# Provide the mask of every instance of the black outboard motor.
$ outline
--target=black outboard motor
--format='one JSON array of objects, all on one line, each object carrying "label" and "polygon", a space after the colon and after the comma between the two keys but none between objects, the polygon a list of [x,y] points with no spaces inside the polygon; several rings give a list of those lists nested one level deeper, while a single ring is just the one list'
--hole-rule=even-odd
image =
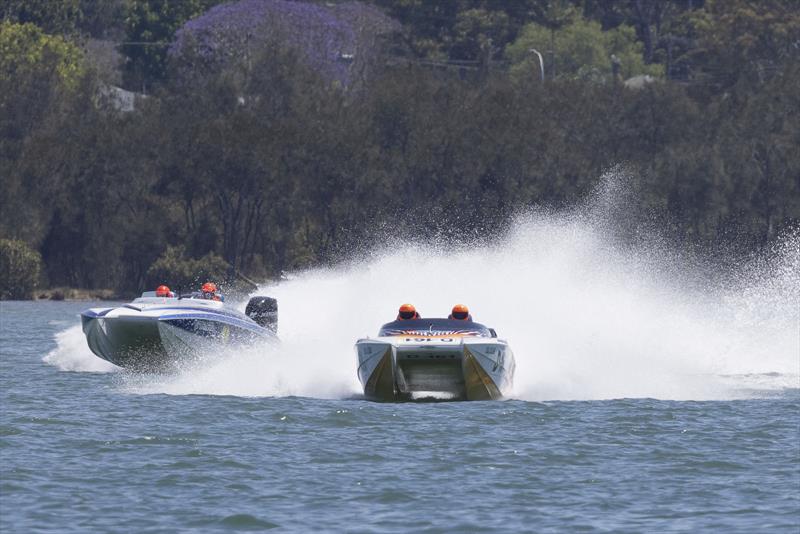
[{"label": "black outboard motor", "polygon": [[278,307],[277,300],[271,297],[257,296],[250,299],[245,310],[246,315],[262,326],[269,329],[273,332],[277,332],[278,322]]}]

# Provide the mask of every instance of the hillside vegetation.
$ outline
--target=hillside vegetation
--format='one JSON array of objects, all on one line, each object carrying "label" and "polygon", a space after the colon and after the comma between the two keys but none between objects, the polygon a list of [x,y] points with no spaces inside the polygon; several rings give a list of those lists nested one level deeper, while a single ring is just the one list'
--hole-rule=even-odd
[{"label": "hillside vegetation", "polygon": [[[658,221],[665,235],[683,247],[732,247],[740,254],[768,245],[800,222],[800,11],[792,0],[692,0],[603,2],[599,0],[451,1],[297,2],[289,0],[191,1],[143,0],[11,0],[0,10],[0,234],[4,266],[18,257],[34,265],[24,277],[18,266],[6,267],[29,284],[138,291],[171,274],[185,278],[189,270],[240,272],[254,278],[275,277],[283,271],[337,262],[387,237],[441,237],[463,242],[497,235],[513,215],[531,206],[564,207],[580,202],[610,168],[622,169],[637,202],[620,224]],[[96,43],[112,43],[120,64],[110,69],[97,52]],[[3,287],[2,297],[31,294]]]}]

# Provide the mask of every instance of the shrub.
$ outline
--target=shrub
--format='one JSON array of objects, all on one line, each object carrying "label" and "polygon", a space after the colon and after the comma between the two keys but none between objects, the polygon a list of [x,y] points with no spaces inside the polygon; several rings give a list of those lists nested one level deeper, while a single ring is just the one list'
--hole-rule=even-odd
[{"label": "shrub", "polygon": [[0,76],[6,82],[19,84],[21,80],[28,80],[32,77],[42,79],[50,78],[54,75],[66,88],[75,89],[86,69],[83,53],[79,47],[61,36],[46,35],[40,28],[33,24],[16,24],[8,22],[0,22]]},{"label": "shrub", "polygon": [[[507,47],[507,53],[512,61],[511,73],[516,77],[531,80],[538,80],[539,72],[538,59],[529,51],[534,48],[543,52],[554,51],[556,78],[567,79],[580,79],[601,82],[611,80],[612,68],[612,54],[619,59],[622,77],[626,79],[639,74],[646,74],[658,77],[663,76],[663,66],[658,64],[645,65],[642,55],[642,44],[637,41],[634,28],[623,24],[611,30],[603,31],[600,22],[579,18],[555,32],[539,24],[531,23],[523,27],[517,40]],[[552,57],[548,53],[544,58],[546,75],[549,79],[553,72]]]},{"label": "shrub", "polygon": [[37,286],[42,268],[42,260],[40,254],[36,251],[31,249],[25,242],[17,240],[0,239],[0,300],[26,300],[32,298],[32,293]]},{"label": "shrub", "polygon": [[188,291],[194,289],[199,289],[200,285],[206,281],[213,281],[220,285],[225,284],[231,266],[219,256],[211,253],[197,259],[186,257],[184,246],[177,247],[168,247],[162,255],[149,267],[146,277],[147,288],[155,289],[159,284],[165,284],[176,290]]}]

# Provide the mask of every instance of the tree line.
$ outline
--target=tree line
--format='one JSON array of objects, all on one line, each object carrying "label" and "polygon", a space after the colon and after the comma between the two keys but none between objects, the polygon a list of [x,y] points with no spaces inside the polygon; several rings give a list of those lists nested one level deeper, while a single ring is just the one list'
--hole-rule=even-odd
[{"label": "tree line", "polygon": [[[283,271],[339,262],[388,239],[447,239],[465,243],[497,236],[514,215],[532,206],[571,207],[597,186],[604,172],[622,163],[639,206],[627,216],[663,220],[664,233],[688,247],[734,243],[744,251],[766,245],[800,221],[800,70],[798,66],[798,19],[788,2],[768,1],[754,14],[744,9],[745,2],[671,2],[675,16],[695,34],[681,57],[673,52],[670,70],[685,73],[670,80],[662,56],[670,41],[652,36],[648,54],[640,28],[621,31],[627,19],[636,23],[638,1],[629,2],[630,11],[602,11],[600,2],[529,2],[529,13],[500,15],[491,2],[452,2],[453,10],[438,18],[418,12],[437,3],[394,2],[315,14],[320,38],[295,41],[274,25],[242,55],[208,43],[232,42],[213,21],[248,20],[256,0],[229,4],[197,3],[196,34],[185,36],[186,46],[166,52],[149,72],[146,58],[131,64],[139,82],[147,75],[148,95],[137,97],[135,111],[123,111],[95,68],[68,32],[7,17],[0,27],[0,248],[3,283],[28,285],[35,268],[39,285],[116,289],[130,294],[171,278],[189,284],[193,276],[231,277],[236,271],[254,278],[278,277]],[[421,59],[478,57],[488,28],[505,35],[504,66],[474,71],[433,67]],[[584,60],[539,77],[524,50],[533,38]],[[653,64],[655,81],[633,89],[611,71],[611,46],[621,55],[637,52],[642,70]],[[365,17],[385,22],[386,34],[348,34],[331,49],[328,34]],[[264,0],[272,10],[330,9],[319,3],[309,8],[287,0]],[[135,2],[128,9],[153,8],[158,2]],[[359,52],[358,60],[340,51],[348,45]],[[499,18],[507,21],[505,34],[496,28]],[[472,53],[456,42],[476,44]]]}]

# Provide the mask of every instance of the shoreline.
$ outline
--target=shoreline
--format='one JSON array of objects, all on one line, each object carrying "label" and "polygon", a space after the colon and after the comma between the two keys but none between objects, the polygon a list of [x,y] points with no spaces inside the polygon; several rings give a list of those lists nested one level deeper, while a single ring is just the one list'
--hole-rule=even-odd
[{"label": "shoreline", "polygon": [[109,289],[87,289],[67,287],[53,287],[34,291],[30,300],[35,301],[43,300],[58,301],[116,301],[129,300],[131,296]]},{"label": "shoreline", "polygon": [[[29,298],[25,299],[8,299],[12,300],[43,301],[130,301],[140,295],[136,293],[115,290],[106,288],[100,289],[89,289],[61,286],[48,288],[32,290]],[[246,287],[236,286],[228,288],[225,294],[230,296],[238,293],[248,294],[257,289],[263,284],[269,283],[269,281],[263,281],[260,284],[249,279],[245,279],[247,285],[253,287]]]}]

